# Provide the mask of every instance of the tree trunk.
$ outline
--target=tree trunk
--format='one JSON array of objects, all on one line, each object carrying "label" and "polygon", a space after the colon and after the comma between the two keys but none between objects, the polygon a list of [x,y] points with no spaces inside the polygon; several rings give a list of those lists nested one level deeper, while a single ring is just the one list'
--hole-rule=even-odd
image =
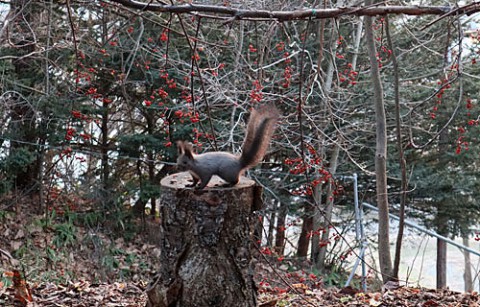
[{"label": "tree trunk", "polygon": [[[471,265],[470,252],[466,251],[467,250],[462,250],[464,255],[464,269],[465,267],[464,274],[464,290],[467,292],[473,292],[472,266]],[[467,234],[464,234],[462,237],[463,245],[467,247],[469,247],[469,238]]]},{"label": "tree trunk", "polygon": [[[192,177],[187,173],[169,175],[161,181],[162,195],[160,199],[160,211],[162,219],[160,229],[160,244],[162,251],[160,258],[160,267],[155,278],[147,288],[148,300],[147,306],[181,306],[185,307],[192,306],[256,306],[256,293],[253,278],[253,269],[251,249],[251,235],[255,219],[252,210],[255,206],[255,186],[253,181],[243,177],[237,185],[231,188],[207,188],[203,191],[184,187]],[[215,176],[210,183],[209,187],[222,182]]]},{"label": "tree trunk", "polygon": [[[147,162],[149,181],[150,188],[156,185],[155,176],[155,159],[153,150],[147,146]],[[147,129],[148,135],[153,136],[155,131],[155,119],[152,113],[147,112],[145,116],[147,124]],[[156,215],[157,203],[156,198],[152,196],[150,199],[151,204],[151,208],[150,215],[154,217]]]},{"label": "tree trunk", "polygon": [[277,212],[277,206],[276,201],[273,205],[272,211],[271,211],[269,219],[269,224],[266,241],[266,246],[271,247],[273,246],[274,236],[274,232],[276,220]]},{"label": "tree trunk", "polygon": [[[330,163],[330,167],[329,171],[332,177],[329,180],[327,184],[327,189],[325,214],[325,219],[322,228],[324,230],[321,235],[321,242],[327,242],[330,236],[330,227],[332,219],[333,206],[334,200],[333,201],[334,185],[334,181],[333,177],[335,174],[337,169],[340,146],[335,145],[331,158]],[[313,259],[316,266],[320,271],[324,271],[325,267],[325,260],[328,246],[322,243],[321,245],[317,259]]]},{"label": "tree trunk", "polygon": [[320,255],[320,250],[323,244],[321,240],[322,233],[324,229],[323,226],[325,223],[325,215],[324,211],[322,207],[322,202],[323,184],[317,184],[314,189],[314,195],[316,206],[314,210],[315,213],[313,217],[312,226],[313,233],[311,242],[312,246],[311,259],[315,266],[319,271],[320,273],[324,273],[325,269],[325,263],[319,259]]},{"label": "tree trunk", "polygon": [[274,248],[275,252],[280,256],[284,255],[285,239],[286,222],[287,212],[288,214],[287,206],[279,202],[278,207],[279,209],[276,227],[275,245]]},{"label": "tree trunk", "polygon": [[[447,280],[447,243],[441,239],[437,238],[437,245],[436,278],[436,285],[437,289],[446,288]],[[445,237],[448,237],[449,232],[448,228],[449,214],[445,209],[446,208],[445,204],[441,202],[437,202],[436,205],[437,207],[435,219],[437,233]],[[440,155],[448,150],[447,148],[448,140],[448,135],[446,129],[440,132],[439,139],[439,147],[438,147]]]},{"label": "tree trunk", "polygon": [[446,287],[447,277],[446,273],[447,259],[447,243],[441,239],[437,239],[437,260],[436,267],[437,271],[436,284],[437,289],[441,289]]},{"label": "tree trunk", "polygon": [[[387,185],[386,162],[387,157],[386,116],[384,107],[383,90],[376,55],[375,41],[373,34],[372,16],[365,16],[365,30],[367,49],[371,67],[371,73],[374,96],[376,123],[376,148],[375,159],[376,197],[379,217],[378,236],[379,261],[383,282],[386,282],[392,279],[392,264],[390,251],[389,228],[389,215]],[[367,7],[372,4],[371,0],[366,2]]]},{"label": "tree trunk", "polygon": [[305,211],[303,219],[302,227],[300,236],[298,242],[297,257],[307,257],[309,249],[310,238],[313,228],[313,214],[314,206],[309,204],[305,204]]},{"label": "tree trunk", "polygon": [[403,146],[401,126],[401,119],[400,115],[401,111],[400,106],[400,95],[399,86],[400,80],[397,57],[396,56],[397,51],[393,44],[393,43],[390,31],[390,24],[388,16],[386,16],[386,32],[388,44],[392,52],[391,57],[393,67],[394,83],[395,115],[395,122],[398,156],[401,174],[400,197],[399,224],[395,248],[395,253],[393,267],[393,279],[398,280],[399,269],[400,265],[402,244],[403,240],[405,224],[405,211],[407,195],[407,185],[406,162],[404,155]]},{"label": "tree trunk", "polygon": [[101,177],[103,192],[104,193],[109,190],[109,181],[110,171],[108,151],[109,151],[109,136],[108,138],[109,130],[109,108],[107,103],[103,103],[103,108],[101,118],[101,141],[100,145],[101,153]]},{"label": "tree trunk", "polygon": [[[437,248],[436,275],[436,285],[437,289],[446,288],[447,282],[447,243],[441,239],[437,238]],[[448,213],[443,210],[444,204],[438,202],[437,207],[436,225],[438,234],[447,237],[448,235],[448,230],[447,226],[449,218]]]}]

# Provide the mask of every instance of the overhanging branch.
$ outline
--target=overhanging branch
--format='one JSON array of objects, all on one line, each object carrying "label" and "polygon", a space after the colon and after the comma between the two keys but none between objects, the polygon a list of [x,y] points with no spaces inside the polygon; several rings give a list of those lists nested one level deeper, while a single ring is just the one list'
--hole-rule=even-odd
[{"label": "overhanging branch", "polygon": [[346,15],[363,16],[371,16],[393,14],[418,15],[469,15],[480,11],[480,3],[473,3],[460,7],[438,6],[381,6],[359,7],[344,7],[328,9],[317,8],[288,11],[248,10],[217,5],[191,4],[169,5],[151,1],[142,2],[134,0],[111,0],[111,2],[117,3],[130,8],[146,11],[173,13],[209,13],[235,19],[266,19],[282,21],[304,19],[311,18],[316,19],[333,18]]}]

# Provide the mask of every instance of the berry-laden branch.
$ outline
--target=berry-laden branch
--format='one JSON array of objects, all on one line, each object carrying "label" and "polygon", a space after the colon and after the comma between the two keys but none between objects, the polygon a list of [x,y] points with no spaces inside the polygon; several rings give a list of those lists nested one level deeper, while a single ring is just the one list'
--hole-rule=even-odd
[{"label": "berry-laden branch", "polygon": [[[316,8],[287,11],[249,10],[217,5],[196,4],[194,3],[189,4],[171,5],[158,3],[144,2],[133,0],[111,0],[111,2],[117,3],[126,7],[145,11],[160,12],[167,12],[180,14],[185,13],[203,13],[220,14],[227,18],[240,19],[256,19],[254,20],[262,19],[284,21],[291,20],[306,19],[310,18],[315,19],[336,18],[344,15],[367,16],[371,16],[393,14],[418,15],[470,15],[480,11],[480,3],[474,3],[459,7],[441,6],[385,6],[384,3],[377,3],[376,5],[364,7],[343,7],[326,9],[324,8]],[[210,16],[213,18],[219,16]]]}]

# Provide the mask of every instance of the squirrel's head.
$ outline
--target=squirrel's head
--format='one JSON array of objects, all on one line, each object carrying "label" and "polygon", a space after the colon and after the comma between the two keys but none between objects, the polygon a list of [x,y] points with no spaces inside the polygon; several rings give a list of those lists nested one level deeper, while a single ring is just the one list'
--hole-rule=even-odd
[{"label": "squirrel's head", "polygon": [[178,155],[177,162],[177,166],[180,171],[185,171],[190,170],[194,161],[193,152],[193,147],[191,143],[190,142],[182,141],[178,141],[177,143]]}]

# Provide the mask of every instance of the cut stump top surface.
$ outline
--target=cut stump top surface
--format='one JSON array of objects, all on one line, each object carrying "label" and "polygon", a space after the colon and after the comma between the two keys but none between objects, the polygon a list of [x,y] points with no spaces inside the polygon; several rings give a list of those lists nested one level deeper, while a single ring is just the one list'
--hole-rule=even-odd
[{"label": "cut stump top surface", "polygon": [[[176,173],[163,178],[160,183],[162,187],[170,188],[175,189],[195,189],[191,187],[187,187],[187,185],[192,185],[193,181],[192,177],[189,172],[182,172],[180,173]],[[240,177],[240,181],[234,186],[223,186],[227,183],[219,177],[214,175],[208,184],[205,189],[209,190],[216,189],[214,190],[236,189],[247,188],[255,185],[255,182],[252,180],[243,176]]]}]

